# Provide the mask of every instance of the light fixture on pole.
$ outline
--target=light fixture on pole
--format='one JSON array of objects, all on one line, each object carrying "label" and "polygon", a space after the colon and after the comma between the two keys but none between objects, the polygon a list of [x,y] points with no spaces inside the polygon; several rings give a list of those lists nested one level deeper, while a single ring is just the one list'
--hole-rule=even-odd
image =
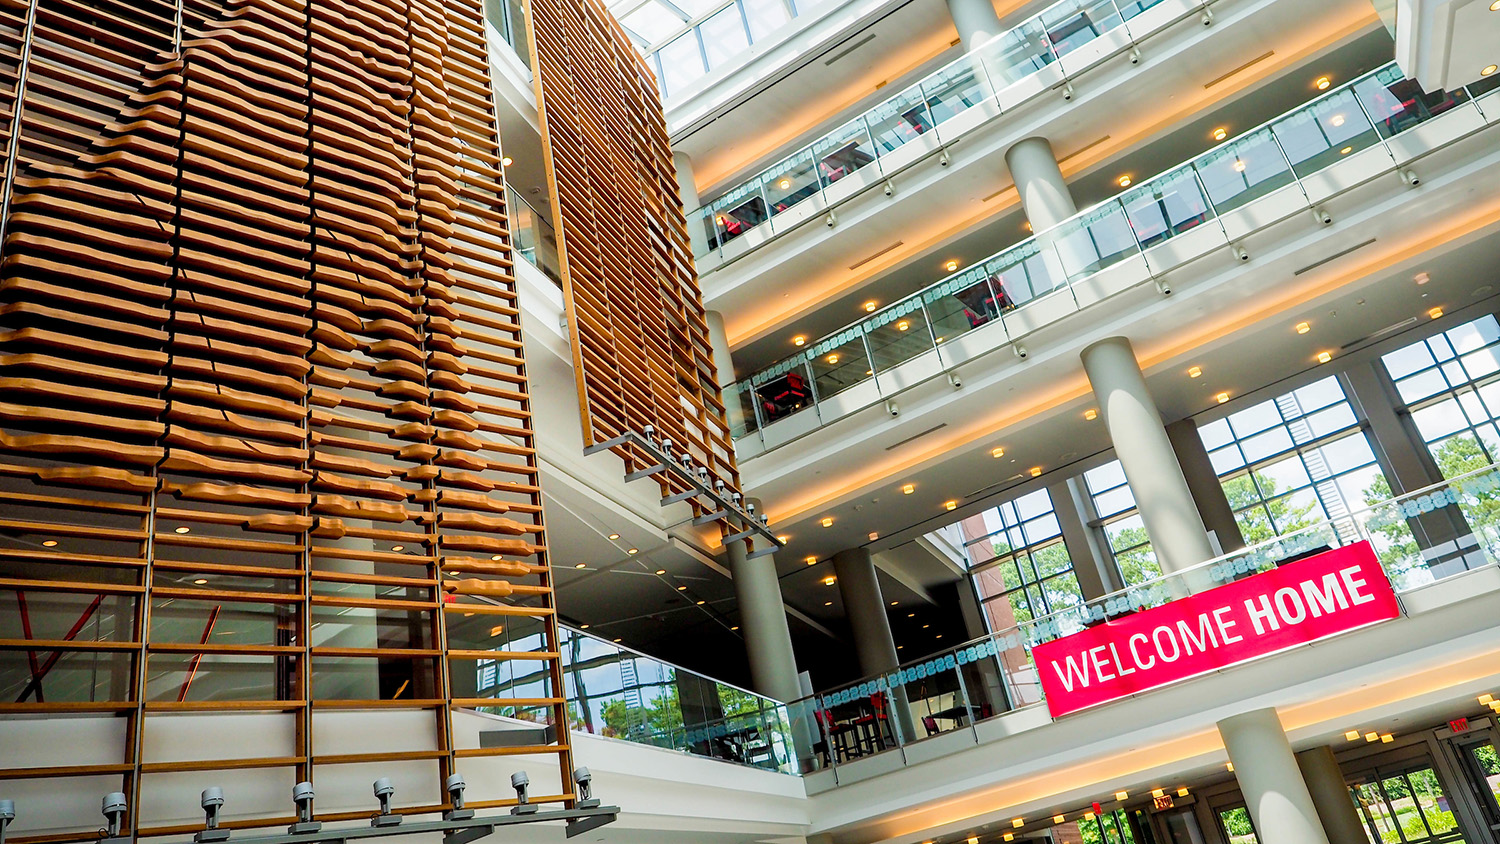
[{"label": "light fixture on pole", "polygon": [[201,792],[200,803],[205,815],[204,829],[195,833],[193,839],[198,844],[206,844],[210,842],[219,842],[227,840],[230,836],[230,830],[220,828],[219,824],[220,816],[220,811],[225,801],[222,788],[215,786],[210,786]]},{"label": "light fixture on pole", "polygon": [[373,782],[373,791],[379,803],[379,814],[371,819],[371,827],[383,827],[400,825],[402,817],[391,812],[391,799],[396,789],[388,778],[382,777]]},{"label": "light fixture on pole", "polygon": [[288,827],[288,834],[302,834],[316,832],[321,829],[322,824],[314,820],[313,813],[314,790],[311,782],[301,781],[294,785],[292,791],[292,797],[297,809],[298,820]]}]

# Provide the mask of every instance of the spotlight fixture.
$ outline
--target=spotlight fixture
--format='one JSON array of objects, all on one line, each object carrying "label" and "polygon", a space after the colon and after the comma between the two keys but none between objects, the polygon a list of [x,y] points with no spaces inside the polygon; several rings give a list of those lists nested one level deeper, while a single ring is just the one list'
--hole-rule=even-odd
[{"label": "spotlight fixture", "polygon": [[1096,419],[1098,415],[1097,409],[1088,409],[1083,413],[1085,420],[1092,421]]},{"label": "spotlight fixture", "polygon": [[1317,354],[1317,361],[1324,364],[1331,362],[1331,353],[1327,351],[1322,351]]},{"label": "spotlight fixture", "polygon": [[443,813],[442,818],[447,821],[466,820],[474,817],[474,810],[465,808],[463,795],[467,784],[460,773],[453,773],[445,780],[445,788],[450,798],[451,808]]},{"label": "spotlight fixture", "polygon": [[294,784],[292,791],[292,797],[297,809],[297,821],[289,826],[287,831],[291,834],[296,834],[316,832],[320,830],[322,825],[313,819],[313,803],[315,794],[312,784],[306,780]]},{"label": "spotlight fixture", "polygon": [[372,787],[379,804],[379,813],[371,819],[371,827],[388,827],[400,825],[402,817],[391,812],[391,801],[396,789],[388,778],[382,777],[374,781]]},{"label": "spotlight fixture", "polygon": [[1199,378],[1202,374],[1202,368],[1197,366],[1193,366],[1188,369],[1187,373],[1190,378]]},{"label": "spotlight fixture", "polygon": [[1321,76],[1315,82],[1315,87],[1319,90],[1327,90],[1331,84],[1330,78],[1326,76]]},{"label": "spotlight fixture", "polygon": [[801,335],[796,335],[792,340],[794,346],[800,347],[806,344],[806,340],[805,336]]},{"label": "spotlight fixture", "polygon": [[1227,137],[1227,129],[1223,127],[1220,127],[1213,130],[1212,135],[1213,140],[1218,141],[1224,141]]},{"label": "spotlight fixture", "polygon": [[944,266],[947,272],[953,272],[957,270],[959,266],[959,261],[949,259]]},{"label": "spotlight fixture", "polygon": [[1295,327],[1296,333],[1301,334],[1307,334],[1310,330],[1310,324],[1307,322],[1299,322]]},{"label": "spotlight fixture", "polygon": [[831,528],[835,520],[831,517],[824,517],[820,523],[822,527],[827,528]]},{"label": "spotlight fixture", "polygon": [[991,450],[991,454],[992,458],[999,458],[1004,456],[1005,452],[1003,447],[996,447]]},{"label": "spotlight fixture", "polygon": [[1121,175],[1117,181],[1120,187],[1129,187],[1132,183],[1132,179],[1130,175]]},{"label": "spotlight fixture", "polygon": [[877,303],[874,301],[868,301],[864,303],[863,308],[867,313],[871,313],[875,311],[877,307]]},{"label": "spotlight fixture", "polygon": [[949,500],[944,503],[945,510],[951,511],[956,509],[958,505],[958,501],[954,500]]},{"label": "spotlight fixture", "polygon": [[1491,64],[1481,70],[1481,76],[1487,77],[1495,73],[1500,67],[1495,64]]},{"label": "spotlight fixture", "polygon": [[1222,404],[1228,402],[1230,398],[1229,393],[1225,392],[1219,392],[1215,398],[1217,403]]},{"label": "spotlight fixture", "polygon": [[578,798],[575,803],[575,808],[583,809],[594,808],[600,806],[600,800],[593,796],[591,781],[592,777],[589,768],[580,766],[573,771],[573,780],[577,786],[576,793]]},{"label": "spotlight fixture", "polygon": [[194,833],[193,841],[203,844],[207,842],[217,842],[227,840],[230,836],[230,831],[219,827],[220,810],[225,802],[222,789],[216,786],[211,786],[201,791],[200,804],[205,813],[204,829]]},{"label": "spotlight fixture", "polygon": [[901,490],[903,494],[909,495],[914,493],[914,484],[908,483],[903,485]]},{"label": "spotlight fixture", "polygon": [[1428,317],[1435,320],[1442,317],[1444,313],[1442,307],[1434,307],[1428,310]]},{"label": "spotlight fixture", "polygon": [[511,809],[511,815],[532,814],[538,811],[539,806],[529,802],[528,788],[530,784],[529,777],[525,771],[517,771],[511,775],[511,784],[517,795],[517,805]]},{"label": "spotlight fixture", "polygon": [[106,819],[105,835],[99,844],[122,844],[129,841],[129,837],[120,837],[121,825],[128,806],[125,794],[121,792],[111,792],[103,798],[101,811]]}]

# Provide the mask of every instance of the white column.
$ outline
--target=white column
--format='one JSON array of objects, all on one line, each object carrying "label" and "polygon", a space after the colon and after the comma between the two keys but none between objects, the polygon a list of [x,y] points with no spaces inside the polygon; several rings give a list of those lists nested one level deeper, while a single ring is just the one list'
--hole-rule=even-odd
[{"label": "white column", "polygon": [[1034,232],[1040,232],[1052,227],[1074,215],[1077,209],[1068,187],[1064,180],[1051,145],[1046,138],[1033,136],[1017,142],[1006,151],[1005,160],[1019,193],[1023,209]]},{"label": "white column", "polygon": [[727,560],[733,580],[740,617],[741,633],[744,639],[754,690],[784,703],[800,697],[798,673],[773,554],[748,559],[745,540],[737,540],[726,547]]},{"label": "white column", "polygon": [[726,417],[732,431],[743,430],[746,426],[744,405],[734,388],[735,378],[733,363],[722,314],[716,311],[705,311],[705,321],[707,325],[711,350],[722,401],[725,407]]},{"label": "white column", "polygon": [[947,0],[947,5],[965,51],[968,52],[1004,31],[1000,20],[991,0]]},{"label": "white column", "polygon": [[672,155],[681,203],[687,218],[687,226],[693,255],[698,256],[707,253],[707,233],[703,225],[694,219],[694,212],[702,206],[694,177],[691,160],[685,153],[676,152]]},{"label": "white column", "polygon": [[1345,779],[1331,748],[1325,745],[1296,753],[1296,759],[1308,791],[1314,802],[1324,830],[1330,841],[1339,844],[1350,842],[1357,844],[1366,840],[1365,829],[1355,807]]},{"label": "white column", "polygon": [[1270,708],[1237,715],[1219,722],[1218,727],[1260,841],[1277,844],[1330,844],[1314,804],[1275,710]]},{"label": "white column", "polygon": [[870,553],[867,548],[850,548],[834,554],[833,563],[837,585],[852,632],[861,675],[870,676],[894,669],[899,663],[886,609]]},{"label": "white column", "polygon": [[1128,339],[1114,336],[1097,342],[1083,350],[1081,358],[1116,452],[1162,570],[1167,573],[1183,570],[1215,556],[1202,520]]}]

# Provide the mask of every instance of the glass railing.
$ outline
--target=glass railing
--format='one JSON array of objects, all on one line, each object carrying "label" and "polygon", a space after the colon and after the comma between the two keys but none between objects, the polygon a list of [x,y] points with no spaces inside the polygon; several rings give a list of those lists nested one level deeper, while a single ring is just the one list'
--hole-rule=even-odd
[{"label": "glass railing", "polygon": [[538,268],[561,286],[562,281],[556,237],[548,217],[538,212],[511,186],[507,185],[509,221],[513,249],[520,257]]},{"label": "glass railing", "polygon": [[[887,167],[910,165],[909,157],[894,154],[909,143],[922,138],[946,143],[943,125],[978,106],[987,105],[997,114],[1006,90],[1049,65],[1058,64],[1065,73],[1077,72],[1098,60],[1092,51],[1078,52],[1102,38],[1111,37],[1108,47],[1125,49],[1155,29],[1131,32],[1127,23],[1164,0],[1063,0],[957,59],[689,214],[689,226],[701,229],[706,237],[696,240],[700,258],[769,221],[774,231],[777,219],[792,214],[806,199],[821,194],[853,172],[872,167],[885,176]],[[667,88],[697,61],[697,33],[690,31],[661,50],[662,71],[668,71],[666,51],[680,49],[681,57],[673,53]],[[692,50],[675,46],[692,42]]]},{"label": "glass railing", "polygon": [[[787,773],[798,773],[791,725],[785,705],[637,652],[579,630],[560,625],[560,655],[571,730]],[[551,709],[537,701],[552,697],[545,661],[508,660],[478,661],[477,697],[494,699],[495,704],[478,710],[529,722],[548,723]],[[530,631],[496,645],[512,652],[542,651],[539,636]]]},{"label": "glass railing", "polygon": [[1398,595],[1470,570],[1500,564],[1500,466],[1490,465],[1450,480],[1238,551],[1187,569],[1034,619],[1016,618],[1013,625],[987,636],[874,676],[788,704],[789,712],[809,712],[817,731],[798,739],[796,750],[804,771],[833,767],[950,732],[969,729],[978,721],[1043,702],[1043,694],[1031,657],[1031,647],[1078,632],[1093,624],[1188,596],[1333,548],[1369,540]]},{"label": "glass railing", "polygon": [[999,325],[1009,339],[1012,319],[1026,325],[1025,306],[1044,300],[1069,311],[1080,307],[1074,288],[1094,274],[1139,255],[1151,256],[1154,250],[1257,199],[1287,187],[1366,148],[1385,144],[1391,138],[1471,99],[1467,89],[1426,95],[1392,64],[1358,78],[1166,172],[974,264],[829,335],[807,343],[802,350],[736,384],[727,400],[741,409],[733,435],[737,438],[799,412],[811,410],[844,391],[875,379],[874,400],[883,388],[876,376],[984,326]]}]

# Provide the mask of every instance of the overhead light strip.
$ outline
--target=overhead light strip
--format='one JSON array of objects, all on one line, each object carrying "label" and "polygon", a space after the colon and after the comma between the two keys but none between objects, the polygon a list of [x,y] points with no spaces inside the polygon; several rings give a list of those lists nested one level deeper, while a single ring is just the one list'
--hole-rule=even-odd
[{"label": "overhead light strip", "polygon": [[862,266],[904,245],[904,241],[899,240],[884,248],[849,266],[849,270],[853,271]]},{"label": "overhead light strip", "polygon": [[1208,82],[1204,84],[1204,89],[1210,89],[1236,75],[1253,66],[1270,58],[1274,55],[1274,50],[1271,50]]},{"label": "overhead light strip", "polygon": [[1305,273],[1366,247],[1376,242],[1376,238],[1372,238],[1363,242],[1348,248],[1294,271],[1293,275],[1297,276]]},{"label": "overhead light strip", "polygon": [[948,423],[944,422],[886,447],[885,450],[890,451],[901,446],[948,426]]}]

